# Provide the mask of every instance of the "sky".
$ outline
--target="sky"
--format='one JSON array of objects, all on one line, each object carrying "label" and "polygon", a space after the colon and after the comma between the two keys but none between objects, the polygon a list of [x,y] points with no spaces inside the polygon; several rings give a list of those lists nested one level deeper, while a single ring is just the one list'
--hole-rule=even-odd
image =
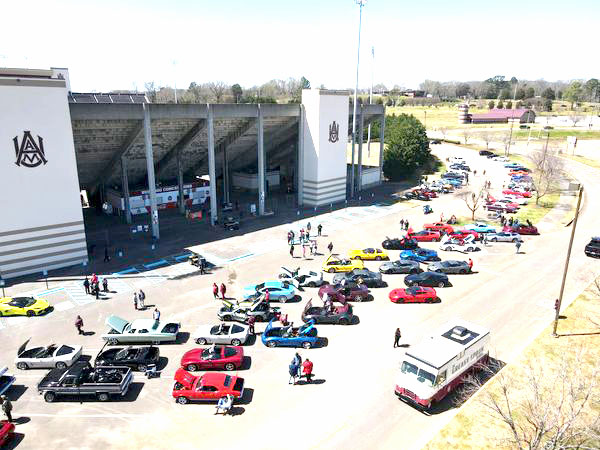
[{"label": "sky", "polygon": [[[160,86],[188,87],[191,81],[199,83],[217,81],[249,87],[275,79],[307,77],[314,88],[322,84],[331,89],[351,88],[355,85],[359,20],[359,7],[354,0],[161,0],[44,0],[2,0],[0,4],[0,67],[69,67],[72,90],[78,92],[143,89],[145,82],[153,81]],[[482,80],[495,75],[528,79],[562,80],[600,78],[600,59],[597,55],[600,0],[508,0],[497,2],[482,0],[368,0],[363,8],[360,58],[359,87],[370,86],[372,73],[375,84],[416,88],[423,80],[458,81]]]}]

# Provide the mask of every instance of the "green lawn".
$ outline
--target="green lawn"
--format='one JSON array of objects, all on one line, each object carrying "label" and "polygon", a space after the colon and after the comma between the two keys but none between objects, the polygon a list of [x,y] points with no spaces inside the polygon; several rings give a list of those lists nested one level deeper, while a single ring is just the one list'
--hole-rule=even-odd
[{"label": "green lawn", "polygon": [[[563,140],[570,136],[575,136],[579,139],[600,139],[600,131],[594,130],[579,130],[557,129],[548,130],[550,133],[549,140]],[[546,140],[546,130],[532,129],[531,132],[531,137],[537,139],[539,134],[539,139]],[[513,132],[513,136],[517,139],[527,139],[529,136],[529,130],[517,130]]]},{"label": "green lawn", "polygon": [[523,223],[528,219],[534,224],[536,224],[558,204],[560,197],[560,193],[552,193],[546,195],[539,200],[539,205],[535,205],[535,193],[529,200],[529,204],[521,207],[518,212],[514,217],[518,218],[521,223]]}]

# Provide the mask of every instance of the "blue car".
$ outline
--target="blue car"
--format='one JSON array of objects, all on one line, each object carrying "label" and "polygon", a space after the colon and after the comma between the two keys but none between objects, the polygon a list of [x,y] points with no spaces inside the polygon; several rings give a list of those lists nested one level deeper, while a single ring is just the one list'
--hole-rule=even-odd
[{"label": "blue car", "polygon": [[400,253],[400,260],[410,260],[419,262],[438,261],[442,260],[438,257],[437,251],[423,248],[419,248],[414,250],[405,250]]},{"label": "blue car", "polygon": [[504,166],[505,168],[509,168],[512,169],[521,167],[522,166],[518,163],[514,162],[507,162],[509,163],[505,163]]},{"label": "blue car", "polygon": [[477,223],[465,225],[463,229],[475,231],[479,233],[494,233],[497,231],[494,227],[483,222],[475,222]]},{"label": "blue car", "polygon": [[275,281],[267,281],[263,283],[255,285],[250,285],[243,288],[242,295],[244,299],[255,298],[265,294],[268,290],[269,294],[269,301],[276,301],[284,303],[295,298],[296,292],[295,287],[287,281],[283,280],[277,280]]},{"label": "blue car", "polygon": [[263,344],[270,348],[279,347],[301,347],[308,349],[316,345],[318,341],[317,331],[312,320],[298,328],[292,327],[291,325],[283,327],[273,327],[273,319],[269,323],[266,328],[261,337]]}]

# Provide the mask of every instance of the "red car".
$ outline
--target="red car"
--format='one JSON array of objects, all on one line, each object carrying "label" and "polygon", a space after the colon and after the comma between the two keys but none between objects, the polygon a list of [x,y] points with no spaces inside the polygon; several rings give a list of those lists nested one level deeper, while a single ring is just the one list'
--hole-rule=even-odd
[{"label": "red car", "polygon": [[209,348],[198,348],[190,350],[184,354],[181,360],[181,367],[188,371],[207,370],[214,369],[231,371],[242,367],[244,356],[242,347],[236,346],[220,346],[216,345]]},{"label": "red car", "polygon": [[531,198],[531,193],[526,191],[523,192],[514,190],[512,189],[506,189],[502,191],[503,194],[507,195],[513,195],[521,197]]},{"label": "red car", "polygon": [[438,196],[436,192],[427,190],[423,190],[420,192],[424,195],[425,195],[430,198],[437,198]]},{"label": "red car", "polygon": [[230,395],[234,398],[242,398],[244,389],[244,379],[236,376],[231,376],[224,373],[206,373],[201,376],[196,376],[188,372],[185,369],[181,368],[175,372],[175,383],[173,388],[172,395],[179,404],[186,404],[192,401],[217,401],[221,398]]},{"label": "red car", "polygon": [[480,234],[477,232],[473,230],[457,229],[450,233],[449,234],[450,237],[461,241],[465,239],[466,236],[472,235],[475,241],[476,240],[480,240],[481,238]]},{"label": "red car", "polygon": [[11,440],[14,434],[15,425],[5,420],[0,420],[0,448],[7,444],[9,440]]},{"label": "red car", "polygon": [[507,205],[505,206],[514,209],[519,209],[520,207],[520,205],[508,199],[500,199],[494,202],[487,202],[487,205],[494,204],[500,204]]},{"label": "red car", "polygon": [[522,235],[539,235],[539,232],[536,226],[529,226],[524,224],[520,224],[517,226],[512,226],[512,227],[508,225],[504,226],[503,231],[508,232],[515,232]]},{"label": "red car", "polygon": [[448,234],[448,233],[452,233],[455,229],[451,225],[441,222],[436,222],[438,223],[425,224],[423,228],[426,230],[429,230],[441,232],[443,231]]},{"label": "red car", "polygon": [[440,300],[434,288],[417,286],[412,286],[405,289],[400,288],[392,290],[389,295],[391,302],[396,303],[430,303],[439,302]]},{"label": "red car", "polygon": [[345,285],[335,284],[337,285],[325,284],[319,289],[318,294],[322,300],[326,293],[331,300],[344,304],[348,301],[355,301],[360,302],[368,299],[369,292],[368,288],[363,284],[358,284],[348,280]]},{"label": "red car", "polygon": [[423,231],[413,232],[406,236],[414,239],[419,242],[429,242],[436,241],[436,242],[441,240],[441,235],[439,232],[430,230],[421,230]]}]

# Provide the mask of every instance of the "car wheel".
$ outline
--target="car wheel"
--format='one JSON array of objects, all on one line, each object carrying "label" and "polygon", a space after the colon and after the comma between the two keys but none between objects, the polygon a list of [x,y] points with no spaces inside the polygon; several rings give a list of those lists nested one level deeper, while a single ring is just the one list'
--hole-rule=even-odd
[{"label": "car wheel", "polygon": [[493,238],[489,240],[492,242],[497,242],[497,238]]},{"label": "car wheel", "polygon": [[354,257],[353,259],[357,260],[361,260],[361,257],[359,256]]},{"label": "car wheel", "polygon": [[312,345],[310,342],[306,341],[304,343],[303,341],[302,347],[305,349],[309,349],[313,346]]},{"label": "car wheel", "polygon": [[196,338],[196,343],[200,345],[206,345],[208,343],[207,339],[203,338],[198,338],[197,340]]},{"label": "car wheel", "polygon": [[61,361],[56,363],[56,367],[57,369],[61,369],[61,370],[66,368],[67,367],[66,363]]},{"label": "car wheel", "polygon": [[282,296],[280,297],[278,297],[279,302],[284,303],[286,303],[288,299],[286,298],[288,297]]},{"label": "car wheel", "polygon": [[445,282],[441,281],[442,282],[438,283],[438,287],[441,288],[445,287]]},{"label": "car wheel", "polygon": [[468,247],[466,250],[469,252],[473,252],[474,250],[474,248],[472,247]]},{"label": "car wheel", "polygon": [[236,369],[235,364],[231,363],[227,363],[224,367],[226,371],[232,371]]},{"label": "car wheel", "polygon": [[345,318],[343,318],[339,320],[339,324],[342,325],[347,325],[349,324],[349,320]]},{"label": "car wheel", "polygon": [[24,362],[21,362],[17,363],[16,367],[21,370],[26,370],[28,369],[28,365]]},{"label": "car wheel", "polygon": [[330,268],[329,270],[328,268],[328,273],[335,273],[335,269],[334,268]]},{"label": "car wheel", "polygon": [[354,300],[357,302],[362,302],[363,300],[363,299],[362,295],[358,295],[354,297]]},{"label": "car wheel", "polygon": [[309,282],[307,285],[307,286],[312,288],[316,287],[316,283],[314,282]]},{"label": "car wheel", "polygon": [[177,397],[176,401],[178,404],[185,405],[189,403],[189,399],[187,397],[183,397],[183,396],[181,397]]},{"label": "car wheel", "polygon": [[277,344],[276,343],[276,342],[272,340],[267,342],[267,347],[271,348],[275,348]]},{"label": "car wheel", "polygon": [[186,370],[190,372],[194,372],[198,370],[199,369],[197,365],[195,364],[189,364],[186,366]]},{"label": "car wheel", "polygon": [[382,258],[380,256],[376,256],[376,258],[374,258],[378,261],[381,261]]},{"label": "car wheel", "polygon": [[30,310],[29,309],[26,313],[27,316],[29,317],[33,317],[35,315],[34,311]]},{"label": "car wheel", "polygon": [[56,398],[56,395],[52,392],[46,392],[44,395],[44,400],[49,403],[54,402]]},{"label": "car wheel", "polygon": [[458,272],[461,274],[465,274],[468,272],[464,269],[462,269]]},{"label": "car wheel", "polygon": [[241,344],[241,343],[240,339],[232,339],[231,344],[231,345],[236,346],[240,346]]},{"label": "car wheel", "polygon": [[451,251],[452,249],[453,248],[449,246],[445,248],[445,251]]},{"label": "car wheel", "polygon": [[109,344],[112,345],[116,345],[118,344],[118,340],[115,338],[110,338],[108,341]]},{"label": "car wheel", "polygon": [[515,238],[511,241],[514,243],[518,242],[517,241],[517,239]]},{"label": "car wheel", "polygon": [[229,315],[224,315],[223,318],[224,321],[231,321],[232,319],[233,318]]},{"label": "car wheel", "polygon": [[147,368],[148,367],[144,364],[139,364],[137,367],[138,371],[141,372],[146,372]]},{"label": "car wheel", "polygon": [[99,393],[97,397],[99,401],[104,402],[109,400],[109,394],[107,393]]}]

